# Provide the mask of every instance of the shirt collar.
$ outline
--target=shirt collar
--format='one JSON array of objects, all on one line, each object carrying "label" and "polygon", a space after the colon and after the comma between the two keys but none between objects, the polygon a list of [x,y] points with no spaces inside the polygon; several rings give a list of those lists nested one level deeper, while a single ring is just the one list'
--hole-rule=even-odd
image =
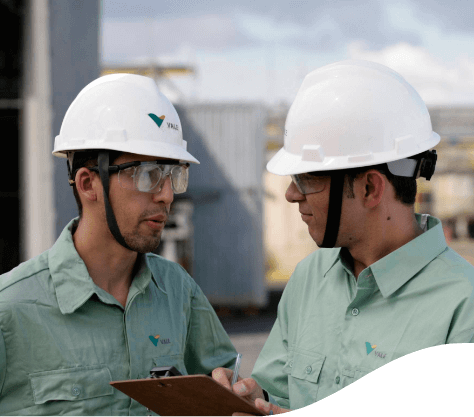
[{"label": "shirt collar", "polygon": [[[103,302],[110,302],[112,296],[108,297],[104,297],[104,291],[94,283],[88,272],[86,265],[75,249],[72,235],[78,223],[77,218],[70,221],[48,253],[49,267],[60,311],[64,314],[68,314],[72,313],[80,307],[95,293]],[[147,265],[144,255],[139,255],[139,263],[137,272],[134,277],[130,289],[129,300],[131,294],[144,291],[150,282],[151,278],[151,272]]]},{"label": "shirt collar", "polygon": [[[416,219],[419,224],[427,220],[426,225],[426,231],[403,246],[392,252],[368,267],[365,271],[371,272],[382,294],[385,298],[391,295],[400,288],[447,248],[447,245],[440,220],[431,216],[416,214]],[[344,250],[340,249],[327,270],[326,274],[339,260],[343,268],[347,269],[348,265]]]}]

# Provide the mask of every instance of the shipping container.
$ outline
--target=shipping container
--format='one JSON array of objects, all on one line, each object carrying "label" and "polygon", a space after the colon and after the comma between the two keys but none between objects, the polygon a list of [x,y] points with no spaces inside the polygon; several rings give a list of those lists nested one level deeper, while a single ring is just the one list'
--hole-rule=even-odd
[{"label": "shipping container", "polygon": [[264,162],[266,108],[258,104],[196,104],[177,107],[182,124],[184,138],[188,143],[188,151],[200,161],[200,165],[191,166],[188,194],[193,204],[194,251],[192,272],[193,276],[213,305],[232,307],[265,306],[267,299],[264,272],[263,229],[263,198],[262,177]]}]

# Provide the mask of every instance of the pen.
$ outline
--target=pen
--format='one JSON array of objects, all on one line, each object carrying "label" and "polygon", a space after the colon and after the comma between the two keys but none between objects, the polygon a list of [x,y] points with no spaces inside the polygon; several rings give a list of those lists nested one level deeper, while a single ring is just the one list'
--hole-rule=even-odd
[{"label": "pen", "polygon": [[235,367],[234,368],[232,380],[231,385],[232,386],[237,382],[238,376],[239,371],[241,362],[242,354],[238,353],[236,359]]}]

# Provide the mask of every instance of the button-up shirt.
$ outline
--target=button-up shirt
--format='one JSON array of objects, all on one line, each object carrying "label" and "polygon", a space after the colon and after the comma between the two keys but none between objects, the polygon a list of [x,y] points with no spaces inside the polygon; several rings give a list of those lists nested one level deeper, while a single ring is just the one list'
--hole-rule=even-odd
[{"label": "button-up shirt", "polygon": [[[252,375],[261,386],[268,391],[277,403],[286,408],[296,409],[313,403],[341,389],[379,367],[406,354],[428,347],[449,343],[473,342],[474,333],[474,268],[458,254],[447,246],[440,221],[429,216],[426,232],[364,269],[356,279],[350,267],[350,253],[345,249],[319,249],[299,263],[286,287],[279,304],[277,320],[257,361]],[[416,215],[419,222],[422,216]]]},{"label": "button-up shirt", "polygon": [[75,249],[71,233],[74,226],[73,220],[64,230],[54,246],[49,250],[0,277],[0,414],[99,415],[129,415],[146,414],[146,408],[109,385],[110,381],[146,378],[154,366],[174,366],[183,374],[208,374],[217,366],[231,366],[235,360],[236,352],[207,299],[197,285],[181,266],[156,255],[147,254],[140,257],[138,270],[132,281],[125,308],[111,295],[96,285],[89,275],[86,266]]}]

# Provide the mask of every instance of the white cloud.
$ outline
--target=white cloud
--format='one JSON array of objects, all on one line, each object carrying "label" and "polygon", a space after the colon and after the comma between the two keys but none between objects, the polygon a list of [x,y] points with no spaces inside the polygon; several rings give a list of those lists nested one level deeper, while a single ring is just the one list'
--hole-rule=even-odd
[{"label": "white cloud", "polygon": [[377,51],[369,50],[361,42],[352,42],[348,47],[350,59],[362,59],[381,63],[393,69],[402,75],[419,93],[428,105],[474,105],[474,59],[463,55],[452,62],[447,63],[430,53],[427,49],[405,43],[398,43]]},{"label": "white cloud", "polygon": [[121,19],[103,19],[102,24],[102,52],[104,61],[120,61],[133,60],[142,56],[153,57],[170,54],[174,54],[177,50],[185,45],[196,50],[220,51],[224,49],[242,46],[248,44],[248,39],[239,31],[234,20],[224,15],[203,15],[194,17],[177,17],[173,19],[159,20],[148,18],[136,18],[127,20]]}]

